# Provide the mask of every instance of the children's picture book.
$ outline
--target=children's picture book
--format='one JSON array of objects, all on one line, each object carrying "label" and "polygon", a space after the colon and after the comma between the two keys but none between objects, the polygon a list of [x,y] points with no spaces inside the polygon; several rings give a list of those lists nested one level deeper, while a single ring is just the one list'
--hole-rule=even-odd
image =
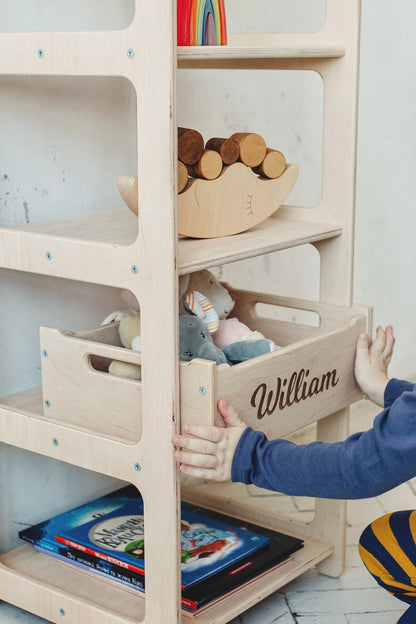
[{"label": "children's picture book", "polygon": [[[182,580],[182,607],[188,610],[195,611],[270,569],[288,562],[291,554],[303,546],[302,540],[182,501],[182,543],[181,558]],[[145,591],[143,502],[137,490],[130,485],[19,532],[21,538],[33,544],[41,553],[53,556],[62,561],[116,581],[136,590]]]},{"label": "children's picture book", "polygon": [[116,581],[134,590],[145,591],[145,577],[128,572],[125,570],[107,562],[68,548],[61,546],[57,552],[53,552],[36,545],[34,545],[35,550],[40,553],[54,558],[62,562],[76,567],[85,571],[91,572],[108,580],[112,581]]},{"label": "children's picture book", "polygon": [[[208,577],[228,567],[267,545],[270,541],[269,537],[261,533],[241,528],[232,524],[204,515],[204,510],[200,507],[197,512],[193,507],[182,503],[181,518],[181,569],[182,589],[188,588]],[[57,542],[64,545],[138,574],[145,575],[145,535],[143,501],[139,496],[121,507],[100,517],[72,528],[59,530],[55,536]]]},{"label": "children's picture book", "polygon": [[44,521],[21,530],[18,534],[20,538],[33,544],[38,545],[47,550],[54,552],[58,552],[59,545],[55,539],[56,534],[63,529],[67,530],[85,523],[93,519],[101,517],[108,513],[121,507],[129,501],[137,498],[139,494],[136,488],[132,484],[124,487],[69,510]]}]

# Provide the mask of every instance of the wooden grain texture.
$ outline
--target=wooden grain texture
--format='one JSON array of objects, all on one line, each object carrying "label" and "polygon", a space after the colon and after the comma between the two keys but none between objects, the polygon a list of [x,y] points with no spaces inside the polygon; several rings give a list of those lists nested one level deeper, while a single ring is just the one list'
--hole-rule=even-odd
[{"label": "wooden grain texture", "polygon": [[138,179],[134,176],[123,175],[118,177],[117,182],[117,186],[121,196],[126,205],[131,211],[133,214],[138,215]]},{"label": "wooden grain texture", "polygon": [[208,140],[206,144],[206,149],[212,149],[218,152],[220,155],[224,164],[227,165],[231,165],[239,159],[240,150],[239,149],[239,144],[234,139],[226,138],[217,138],[215,137]]},{"label": "wooden grain texture", "polygon": [[277,178],[283,174],[286,168],[286,159],[283,153],[277,150],[267,148],[265,157],[261,163],[256,167],[252,168],[255,173],[264,177],[272,179]]},{"label": "wooden grain texture", "polygon": [[191,165],[197,162],[202,156],[204,149],[204,140],[199,131],[193,129],[178,127],[178,157],[185,165]]},{"label": "wooden grain texture", "polygon": [[277,180],[265,180],[258,177],[247,167],[241,163],[236,163],[224,168],[220,176],[213,181],[201,180],[191,180],[187,188],[178,199],[178,231],[180,235],[198,238],[211,238],[227,236],[242,232],[255,226],[265,220],[277,210],[288,196],[294,185],[298,174],[298,168],[294,165],[288,165],[284,174]]},{"label": "wooden grain texture", "polygon": [[215,180],[220,174],[223,167],[223,162],[221,156],[217,151],[210,149],[205,149],[200,158],[194,165],[188,165],[188,169],[189,175],[206,180]]},{"label": "wooden grain texture", "polygon": [[255,167],[261,164],[266,154],[266,144],[263,137],[256,133],[239,132],[233,134],[230,138],[236,141],[239,147],[239,160],[249,167]]},{"label": "wooden grain texture", "polygon": [[188,183],[188,170],[186,166],[183,162],[179,161],[178,161],[177,165],[178,169],[178,193],[181,193],[186,187]]}]

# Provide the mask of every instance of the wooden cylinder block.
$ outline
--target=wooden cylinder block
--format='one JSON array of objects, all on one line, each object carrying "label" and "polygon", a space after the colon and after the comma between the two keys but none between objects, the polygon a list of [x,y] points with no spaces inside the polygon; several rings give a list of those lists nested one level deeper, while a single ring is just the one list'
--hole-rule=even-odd
[{"label": "wooden cylinder block", "polygon": [[238,143],[234,139],[220,138],[210,138],[206,144],[206,148],[214,150],[220,154],[222,160],[225,165],[230,165],[236,162],[239,158],[240,152]]},{"label": "wooden cylinder block", "polygon": [[178,158],[187,165],[195,164],[201,157],[204,151],[204,140],[201,134],[197,130],[179,127],[178,130]]},{"label": "wooden cylinder block", "polygon": [[255,167],[261,164],[265,157],[267,148],[264,139],[259,135],[255,133],[235,133],[229,138],[236,140],[239,145],[240,155],[239,160],[249,167]]},{"label": "wooden cylinder block", "polygon": [[191,176],[208,180],[215,180],[220,174],[223,167],[223,162],[221,156],[214,150],[205,149],[205,150],[199,161],[195,164],[188,167],[188,171]]},{"label": "wooden cylinder block", "polygon": [[274,179],[280,177],[284,172],[286,168],[286,158],[280,151],[267,148],[266,154],[264,159],[262,163],[256,167],[252,168],[254,172],[263,177]]},{"label": "wooden cylinder block", "polygon": [[186,188],[188,181],[188,170],[185,164],[179,160],[178,163],[178,193],[180,193]]}]

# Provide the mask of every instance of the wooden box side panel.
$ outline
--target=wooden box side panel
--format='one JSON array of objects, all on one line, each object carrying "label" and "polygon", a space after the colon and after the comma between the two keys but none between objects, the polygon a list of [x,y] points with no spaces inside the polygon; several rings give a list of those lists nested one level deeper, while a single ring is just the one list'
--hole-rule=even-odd
[{"label": "wooden box side panel", "polygon": [[[352,316],[360,313],[369,314],[369,308],[359,305],[352,307],[329,305],[311,301],[240,290],[234,290],[228,284],[224,284],[230,292],[235,302],[231,315],[237,318],[251,329],[261,331],[268,338],[272,339],[280,346],[287,346],[300,341],[315,337],[334,330],[348,323]],[[279,314],[284,318],[284,310],[296,312],[310,312],[308,323],[290,322],[279,318]],[[268,318],[259,314],[256,308],[257,304],[265,304],[269,306],[272,318]]]},{"label": "wooden box side panel", "polygon": [[308,424],[319,420],[337,411],[362,398],[362,394],[355,381],[354,374],[355,344],[359,334],[366,331],[367,321],[365,315],[357,315],[345,326],[326,335],[300,342],[263,356],[228,368],[223,367],[218,373],[217,384],[217,398],[224,397],[237,408],[244,421],[255,429],[261,429],[270,437],[282,437]]},{"label": "wooden box side panel", "polygon": [[[134,380],[118,377],[94,368],[91,364],[91,360],[103,362],[118,359],[140,365],[140,354],[121,347],[100,343],[93,331],[87,333],[90,340],[73,336],[52,328],[42,327],[40,331],[42,366],[43,395],[45,415],[55,419],[98,432],[108,436],[133,440],[139,439],[141,435],[141,383]],[[100,334],[101,328],[96,331]]]},{"label": "wooden box side panel", "polygon": [[[190,423],[201,425],[214,425],[216,421],[216,397],[217,393],[216,388],[217,364],[211,361],[199,359],[196,359],[188,363],[181,361],[180,368],[180,393],[181,415],[181,424]],[[218,368],[227,367],[227,365],[222,365]]]}]

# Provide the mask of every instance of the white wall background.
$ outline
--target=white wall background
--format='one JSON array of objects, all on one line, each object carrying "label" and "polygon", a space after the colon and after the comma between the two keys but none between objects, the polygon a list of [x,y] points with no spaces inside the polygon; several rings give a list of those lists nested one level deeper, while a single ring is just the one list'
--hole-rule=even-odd
[{"label": "white wall background", "polygon": [[[363,0],[356,226],[355,300],[375,306],[375,324],[393,323],[398,339],[391,374],[416,379],[416,289],[413,282],[415,222],[415,58],[413,49],[416,20],[416,6],[413,0]],[[120,79],[90,80],[0,77],[0,226],[5,226],[114,208],[122,205],[115,183],[119,173],[136,173],[134,94],[128,83]],[[315,74],[300,73],[236,72],[182,70],[178,80],[178,124],[199,128],[207,138],[240,130],[257,131],[302,169],[290,202],[314,206],[320,194],[322,84]],[[97,325],[108,312],[120,306],[120,293],[116,290],[0,270],[0,397],[40,384],[39,325],[49,325],[76,330]],[[68,496],[75,505],[93,494],[110,490],[113,480],[0,444],[0,551],[17,544],[17,528],[64,509]],[[2,31],[124,28],[133,16],[132,0],[31,0],[0,0],[0,27]],[[232,284],[289,295],[316,298],[318,294],[318,256],[312,248],[304,247],[218,269]],[[226,0],[229,30],[265,31],[316,30],[324,19],[324,0]],[[16,505],[16,492],[23,493]]]}]

